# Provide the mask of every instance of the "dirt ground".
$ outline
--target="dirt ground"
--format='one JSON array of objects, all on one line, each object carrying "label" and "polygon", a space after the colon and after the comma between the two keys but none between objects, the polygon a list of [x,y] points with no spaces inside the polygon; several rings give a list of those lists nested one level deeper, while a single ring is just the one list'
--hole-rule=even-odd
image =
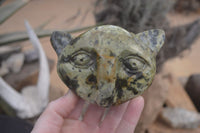
[{"label": "dirt ground", "polygon": [[[93,12],[93,7],[95,0],[37,0],[33,0],[16,12],[16,13],[0,26],[0,34],[8,33],[16,31],[20,31],[25,30],[24,21],[26,18],[32,26],[32,27],[36,28],[48,20],[51,20],[45,27],[45,29],[66,30],[88,26],[94,25],[95,23]],[[200,73],[200,60],[199,62],[200,54],[200,36],[195,42],[191,49],[184,51],[181,56],[170,60],[165,64],[164,69],[165,70],[172,73],[177,77],[186,77],[194,73]],[[67,87],[62,83],[57,74],[56,69],[56,65],[51,74],[51,85],[53,89],[51,91],[50,98],[51,100],[62,95],[67,91]],[[174,26],[187,23],[193,21],[200,16],[196,14],[190,14],[186,16],[178,14],[170,14],[169,17],[172,26]],[[57,61],[57,56],[52,48],[50,44],[49,37],[45,37],[40,39],[46,54],[50,58]],[[19,42],[27,46],[31,45],[29,41],[25,41],[23,42]],[[7,0],[4,4],[11,2],[13,0]],[[75,36],[79,34],[79,33],[73,35]]]},{"label": "dirt ground", "polygon": [[[199,62],[200,54],[200,37],[198,37],[198,38],[194,43],[190,49],[186,50],[177,57],[166,62],[164,66],[164,70],[170,71],[169,72],[174,74],[177,78],[182,77],[187,77],[191,75],[192,74],[196,73],[200,73],[200,60]],[[189,23],[200,17],[200,15],[198,14],[190,14],[186,15],[180,14],[170,14],[168,17],[170,21],[171,26],[175,26]]]}]

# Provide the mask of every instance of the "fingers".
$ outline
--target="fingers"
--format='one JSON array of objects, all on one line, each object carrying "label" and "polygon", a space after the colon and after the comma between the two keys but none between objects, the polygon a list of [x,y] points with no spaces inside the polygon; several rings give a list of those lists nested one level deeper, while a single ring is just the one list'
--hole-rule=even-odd
[{"label": "fingers", "polygon": [[52,110],[52,111],[57,113],[59,115],[64,118],[68,117],[68,116],[71,112],[76,106],[79,99],[70,89],[67,94],[64,96],[54,101],[49,104],[46,110]]},{"label": "fingers", "polygon": [[111,107],[111,108],[105,118],[100,126],[102,132],[104,133],[108,133],[115,132],[113,131],[117,128],[117,124],[118,126],[122,118],[124,113],[126,110],[129,102],[127,102],[123,104],[118,106]]},{"label": "fingers", "polygon": [[77,119],[78,120],[81,114],[84,104],[85,101],[81,99],[80,98],[76,106],[71,112],[68,117],[68,118],[73,119]]},{"label": "fingers", "polygon": [[33,133],[38,133],[45,132],[52,133],[59,132],[60,129],[63,123],[63,119],[67,117],[69,114],[75,107],[78,101],[78,97],[69,90],[69,92],[64,96],[50,103],[40,117],[36,123],[32,132]]},{"label": "fingers", "polygon": [[93,126],[94,127],[98,126],[99,123],[102,115],[104,111],[104,108],[102,107],[97,106],[99,105],[94,104],[90,104],[90,105],[87,112],[86,113],[84,117],[83,121],[89,125]]},{"label": "fingers", "polygon": [[140,96],[136,98],[132,100],[131,100],[123,116],[121,121],[116,130],[116,133],[133,133],[133,131],[134,131],[139,119],[144,106],[144,101],[143,97]]}]

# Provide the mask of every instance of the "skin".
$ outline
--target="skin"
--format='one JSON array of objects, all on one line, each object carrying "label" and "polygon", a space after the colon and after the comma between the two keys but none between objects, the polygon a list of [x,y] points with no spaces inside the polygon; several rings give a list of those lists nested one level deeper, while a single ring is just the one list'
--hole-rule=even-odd
[{"label": "skin", "polygon": [[34,127],[31,133],[87,133],[133,133],[133,130],[134,131],[142,111],[144,106],[144,99],[140,96],[121,105],[116,107],[112,107],[107,116],[103,121],[102,123],[99,123],[101,117],[103,113],[104,108],[102,108],[94,104],[95,105],[90,105],[85,117],[84,117],[83,121],[79,121],[78,119],[83,105],[83,101],[70,91],[69,90],[68,94],[50,103],[48,106],[39,118]]},{"label": "skin", "polygon": [[127,31],[119,27],[111,25],[107,25],[94,28],[73,39],[67,34],[60,32],[54,32],[51,37],[51,42],[53,47],[58,55],[58,59],[57,70],[60,77],[67,86],[77,95],[89,103],[95,103],[103,107],[108,107],[121,104],[142,94],[152,83],[156,70],[156,61],[155,59],[158,52],[163,45],[165,36],[164,31],[158,29],[146,31],[136,34]]}]

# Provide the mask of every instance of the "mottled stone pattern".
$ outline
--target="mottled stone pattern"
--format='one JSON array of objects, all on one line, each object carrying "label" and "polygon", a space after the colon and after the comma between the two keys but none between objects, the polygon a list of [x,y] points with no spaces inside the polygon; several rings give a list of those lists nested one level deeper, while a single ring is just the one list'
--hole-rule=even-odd
[{"label": "mottled stone pattern", "polygon": [[[69,34],[65,34],[61,32],[54,32],[51,37],[51,42],[54,48],[58,55],[58,61],[57,68],[59,76],[68,87],[79,96],[85,100],[94,103],[98,104],[99,106],[108,107],[113,105],[117,105],[125,102],[137,96],[142,94],[151,84],[156,71],[156,63],[155,58],[157,53],[162,46],[163,45],[165,36],[164,31],[158,29],[146,31],[141,33],[135,34],[129,32],[119,27],[111,25],[104,25],[92,29],[82,34],[74,39],[71,38]],[[65,42],[69,42],[67,46]]]}]

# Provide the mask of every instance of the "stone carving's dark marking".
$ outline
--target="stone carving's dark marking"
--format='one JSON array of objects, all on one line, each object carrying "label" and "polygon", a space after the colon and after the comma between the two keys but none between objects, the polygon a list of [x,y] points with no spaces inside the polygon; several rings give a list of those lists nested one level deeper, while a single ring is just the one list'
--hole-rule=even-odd
[{"label": "stone carving's dark marking", "polygon": [[162,35],[163,42],[165,39],[165,35]]},{"label": "stone carving's dark marking", "polygon": [[122,88],[125,87],[127,87],[127,80],[125,79],[120,79],[118,77],[115,83],[115,86],[117,94],[117,96],[119,99],[123,96],[123,92]]},{"label": "stone carving's dark marking", "polygon": [[110,72],[106,71],[107,75],[109,75],[109,73]]},{"label": "stone carving's dark marking", "polygon": [[138,93],[138,92],[134,87],[132,90],[135,95],[139,94]]},{"label": "stone carving's dark marking", "polygon": [[72,57],[68,55],[66,58],[63,54],[61,57],[61,61],[65,63],[67,63],[71,61]]},{"label": "stone carving's dark marking", "polygon": [[146,38],[146,35],[143,31],[142,35],[143,39]]},{"label": "stone carving's dark marking", "polygon": [[113,103],[113,96],[106,98],[101,101],[100,104],[102,106],[106,107],[110,107]]},{"label": "stone carving's dark marking", "polygon": [[72,90],[74,91],[79,87],[78,80],[76,79],[70,79],[66,74],[65,76],[65,72],[61,69],[59,69],[59,71],[62,77],[62,79],[67,86]]},{"label": "stone carving's dark marking", "polygon": [[138,72],[137,71],[136,76],[137,81],[139,79],[143,79],[144,77],[143,73],[142,72]]},{"label": "stone carving's dark marking", "polygon": [[149,34],[152,38],[153,35],[151,30],[149,30]]},{"label": "stone carving's dark marking", "polygon": [[70,45],[72,45],[76,43],[80,38],[80,36],[78,37],[74,38],[76,39],[71,40]]},{"label": "stone carving's dark marking", "polygon": [[112,62],[109,60],[107,62],[112,68],[114,66]]},{"label": "stone carving's dark marking", "polygon": [[129,83],[131,83],[131,84],[135,85],[137,81],[137,79],[135,79]]},{"label": "stone carving's dark marking", "polygon": [[91,89],[97,89],[96,83],[95,85],[93,85],[92,84]]},{"label": "stone carving's dark marking", "polygon": [[158,30],[153,30],[153,32],[154,36],[158,36],[159,34]]},{"label": "stone carving's dark marking", "polygon": [[77,80],[78,76],[75,76],[73,79]]},{"label": "stone carving's dark marking", "polygon": [[138,89],[140,89],[142,86],[142,84],[140,83],[138,83],[136,84]]},{"label": "stone carving's dark marking", "polygon": [[96,45],[100,42],[98,40],[95,40],[94,44]]},{"label": "stone carving's dark marking", "polygon": [[157,44],[157,38],[153,37],[149,40],[152,42],[150,43],[154,45],[152,46],[156,46]]},{"label": "stone carving's dark marking", "polygon": [[149,82],[150,79],[149,78],[145,78],[143,79],[147,82]]},{"label": "stone carving's dark marking", "polygon": [[86,80],[86,84],[96,84],[97,82],[96,76],[92,74],[88,76]]},{"label": "stone carving's dark marking", "polygon": [[107,62],[110,66],[112,63],[109,59]]},{"label": "stone carving's dark marking", "polygon": [[127,89],[133,92],[134,95],[137,95],[138,93],[138,92],[135,88],[131,87],[128,87]]},{"label": "stone carving's dark marking", "polygon": [[117,56],[111,51],[110,52],[110,56],[115,57]]},{"label": "stone carving's dark marking", "polygon": [[90,97],[92,93],[90,93],[89,92],[88,97]]},{"label": "stone carving's dark marking", "polygon": [[[149,31],[149,36],[150,36],[150,43],[153,44],[154,47],[157,45],[157,33],[158,31],[156,30],[152,33],[152,31],[151,30]],[[157,31],[156,33],[155,31]],[[154,32],[155,32],[155,33]]]},{"label": "stone carving's dark marking", "polygon": [[121,98],[123,95],[123,90],[122,89],[118,89],[116,90],[117,94],[117,98],[120,99],[121,99]]},{"label": "stone carving's dark marking", "polygon": [[65,80],[67,84],[67,86],[71,89],[77,89],[79,87],[78,80],[71,79],[67,76],[65,76]]},{"label": "stone carving's dark marking", "polygon": [[132,65],[128,62],[128,61],[124,60],[123,61],[124,66],[130,70],[137,70],[135,68],[133,69]]},{"label": "stone carving's dark marking", "polygon": [[[137,81],[144,78],[145,79],[145,78],[142,72],[138,72],[134,75],[136,75],[136,77],[133,81],[129,82],[134,85],[136,85]],[[149,81],[147,81],[147,82],[148,82]],[[145,81],[146,81],[146,80],[145,80]]]},{"label": "stone carving's dark marking", "polygon": [[52,33],[50,40],[52,45],[58,56],[61,54],[62,49],[68,45],[72,39],[71,35],[69,33],[59,32],[61,31],[56,31]]},{"label": "stone carving's dark marking", "polygon": [[115,86],[118,90],[119,87],[121,89],[123,87],[127,87],[127,80],[125,79],[121,79],[117,78],[115,85]]},{"label": "stone carving's dark marking", "polygon": [[100,81],[100,86],[99,84],[98,89],[100,89],[104,86],[104,82]]}]

